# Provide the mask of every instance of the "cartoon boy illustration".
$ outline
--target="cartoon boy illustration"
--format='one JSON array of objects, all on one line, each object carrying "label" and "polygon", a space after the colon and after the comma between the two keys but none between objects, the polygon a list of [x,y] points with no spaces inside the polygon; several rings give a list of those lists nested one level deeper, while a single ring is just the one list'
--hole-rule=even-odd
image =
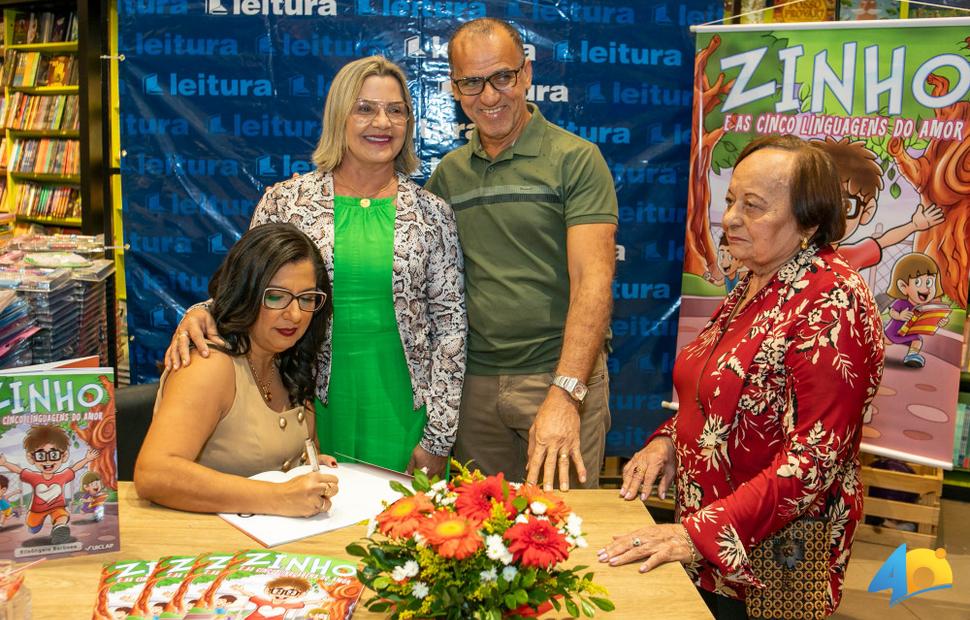
[{"label": "cartoon boy illustration", "polygon": [[87,471],[81,479],[81,485],[83,492],[81,499],[81,511],[88,514],[93,514],[94,521],[99,522],[103,520],[105,511],[104,504],[107,500],[108,496],[104,491],[101,477],[97,472]]},{"label": "cartoon boy illustration", "polygon": [[278,577],[267,582],[265,588],[268,598],[255,595],[235,585],[236,590],[248,598],[250,603],[257,605],[255,609],[244,620],[282,620],[290,610],[302,609],[306,604],[297,600],[306,594],[310,589],[310,583],[305,579],[294,577]]},{"label": "cartoon boy illustration", "polygon": [[[939,267],[931,257],[921,253],[910,253],[900,258],[893,267],[892,278],[887,294],[895,300],[889,308],[890,321],[885,328],[886,337],[891,342],[897,344],[907,344],[909,349],[902,361],[907,367],[920,368],[925,366],[925,359],[920,353],[923,343],[922,336],[918,334],[900,333],[902,329],[918,310],[920,306],[932,302],[938,303],[943,293],[939,278]],[[939,323],[940,328],[948,321],[944,318]]]},{"label": "cartoon boy illustration", "polygon": [[8,496],[9,480],[6,476],[0,474],[0,515],[2,515],[2,521],[0,521],[0,528],[4,527],[11,516],[13,516],[13,508],[10,502],[13,496]]},{"label": "cartoon boy illustration", "polygon": [[723,283],[726,289],[726,293],[730,294],[733,289],[739,282],[741,278],[745,274],[746,270],[738,260],[734,258],[730,251],[727,235],[722,235],[719,241],[717,267],[719,275],[715,275],[708,264],[709,271],[704,274],[704,278],[711,283],[719,286]]},{"label": "cartoon boy illustration", "polygon": [[115,620],[126,620],[133,608],[130,607],[118,607],[111,611]]},{"label": "cartoon boy illustration", "polygon": [[[868,224],[875,216],[878,206],[878,195],[883,187],[883,172],[875,153],[866,147],[863,141],[851,141],[847,138],[836,140],[828,136],[824,141],[813,142],[830,156],[841,176],[846,200],[846,230],[841,241],[850,238],[860,226]],[[902,241],[917,231],[924,231],[945,221],[943,211],[935,205],[927,207],[919,203],[913,213],[910,221],[884,232],[877,237],[867,237],[850,244],[838,244],[837,250],[853,268],[860,271],[878,264],[881,260],[883,250]]]},{"label": "cartoon boy illustration", "polygon": [[233,605],[237,602],[237,597],[231,594],[218,594],[215,600],[215,613],[221,618],[236,618],[238,609]]},{"label": "cartoon boy illustration", "polygon": [[69,457],[69,439],[65,431],[56,426],[34,426],[28,432],[23,443],[27,460],[36,470],[28,470],[8,461],[4,455],[0,453],[0,465],[20,477],[21,481],[32,487],[32,499],[26,522],[29,531],[32,535],[40,531],[46,519],[50,518],[52,525],[50,540],[51,545],[63,544],[70,541],[69,514],[65,507],[65,485],[75,479],[76,472],[85,467],[98,456],[101,450],[89,449],[85,457],[68,467],[62,469]]}]

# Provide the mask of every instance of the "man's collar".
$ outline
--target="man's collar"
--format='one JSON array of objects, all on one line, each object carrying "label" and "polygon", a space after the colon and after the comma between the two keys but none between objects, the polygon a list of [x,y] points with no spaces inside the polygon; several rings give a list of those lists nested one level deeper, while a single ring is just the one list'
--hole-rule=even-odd
[{"label": "man's collar", "polygon": [[[531,103],[527,103],[527,107],[531,114],[530,120],[524,128],[521,134],[512,145],[500,153],[491,161],[497,161],[511,158],[517,155],[537,157],[541,151],[542,141],[544,136],[546,121],[537,107]],[[481,143],[477,127],[470,140],[471,153],[484,159],[489,159]]]}]

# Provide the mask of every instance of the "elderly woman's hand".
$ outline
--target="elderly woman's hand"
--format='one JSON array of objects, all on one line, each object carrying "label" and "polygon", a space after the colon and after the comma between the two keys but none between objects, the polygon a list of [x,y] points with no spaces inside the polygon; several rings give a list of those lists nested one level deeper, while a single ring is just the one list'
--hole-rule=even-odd
[{"label": "elderly woman's hand", "polygon": [[634,499],[638,490],[640,491],[640,500],[646,500],[649,496],[652,488],[659,475],[658,496],[665,500],[666,492],[675,478],[676,454],[673,442],[669,437],[661,436],[651,441],[647,446],[635,454],[623,469],[623,483],[619,495],[628,501]]},{"label": "elderly woman's hand", "polygon": [[205,340],[209,339],[219,345],[224,345],[224,342],[218,334],[215,322],[210,312],[203,307],[199,306],[187,311],[178,326],[164,357],[166,369],[176,370],[182,366],[188,366],[190,362],[190,342],[195,345],[202,357],[208,357],[209,351]]},{"label": "elderly woman's hand", "polygon": [[598,558],[600,562],[616,566],[643,560],[639,570],[643,574],[664,563],[672,562],[691,563],[699,558],[684,526],[679,524],[663,524],[648,526],[620,536],[614,536],[614,541],[598,552]]}]

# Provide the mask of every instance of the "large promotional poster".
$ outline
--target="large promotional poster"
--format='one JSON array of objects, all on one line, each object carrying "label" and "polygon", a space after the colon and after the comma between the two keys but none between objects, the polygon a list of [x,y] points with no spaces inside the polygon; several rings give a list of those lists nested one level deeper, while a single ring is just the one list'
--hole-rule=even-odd
[{"label": "large promotional poster", "polygon": [[689,150],[693,41],[687,27],[721,18],[721,3],[696,0],[637,2],[631,0],[446,2],[409,0],[119,0],[120,95],[124,229],[130,248],[125,257],[128,290],[131,375],[133,382],[155,381],[161,357],[186,306],[206,298],[208,278],[247,224],[266,186],[312,169],[310,157],[321,131],[321,112],[333,76],[348,60],[379,53],[404,66],[414,100],[422,183],[445,153],[464,143],[474,128],[452,98],[447,59],[447,38],[461,22],[485,16],[509,20],[522,34],[535,72],[529,96],[547,119],[598,145],[612,170],[620,204],[611,365],[613,423],[606,444],[610,454],[632,454],[668,414],[659,405],[669,395],[682,261]]},{"label": "large promotional poster", "polygon": [[837,245],[840,253],[866,279],[882,311],[886,349],[885,375],[863,430],[864,451],[950,468],[967,298],[970,245],[970,61],[966,19],[855,23],[698,27],[695,62],[694,141],[691,150],[691,177],[678,348],[695,337],[724,297],[744,275],[744,268],[732,255],[721,228],[727,186],[738,154],[749,141],[766,134],[793,134],[816,142],[833,158],[844,182],[847,230]]}]

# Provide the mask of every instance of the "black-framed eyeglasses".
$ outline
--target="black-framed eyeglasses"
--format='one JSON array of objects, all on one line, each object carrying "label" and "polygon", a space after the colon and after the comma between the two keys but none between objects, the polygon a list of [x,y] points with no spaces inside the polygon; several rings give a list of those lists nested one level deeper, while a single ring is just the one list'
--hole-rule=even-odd
[{"label": "black-framed eyeglasses", "polygon": [[278,596],[297,596],[303,593],[302,591],[296,588],[280,587],[275,587],[267,589],[271,595]]},{"label": "black-framed eyeglasses", "polygon": [[849,220],[859,217],[866,203],[860,198],[856,196],[848,196],[844,199],[844,203],[846,215],[846,219]]},{"label": "black-framed eyeglasses", "polygon": [[295,298],[301,310],[305,312],[315,312],[321,309],[325,305],[327,298],[327,293],[316,290],[295,294],[286,289],[272,287],[268,287],[263,291],[262,301],[262,305],[268,309],[279,310],[287,308]]},{"label": "black-framed eyeglasses", "polygon": [[375,118],[379,110],[383,110],[385,114],[391,123],[399,125],[406,124],[410,116],[410,112],[406,103],[402,101],[386,102],[364,99],[357,99],[352,108],[352,114],[362,120],[371,121]]},{"label": "black-framed eyeglasses", "polygon": [[64,456],[64,452],[58,449],[54,448],[49,450],[36,450],[31,453],[34,461],[39,462],[49,462],[58,461]]},{"label": "black-framed eyeglasses", "polygon": [[516,85],[519,72],[524,68],[525,59],[524,58],[518,69],[508,69],[497,71],[486,77],[469,77],[456,79],[452,80],[461,95],[472,96],[482,93],[486,83],[490,84],[495,91],[505,91],[512,88]]}]

